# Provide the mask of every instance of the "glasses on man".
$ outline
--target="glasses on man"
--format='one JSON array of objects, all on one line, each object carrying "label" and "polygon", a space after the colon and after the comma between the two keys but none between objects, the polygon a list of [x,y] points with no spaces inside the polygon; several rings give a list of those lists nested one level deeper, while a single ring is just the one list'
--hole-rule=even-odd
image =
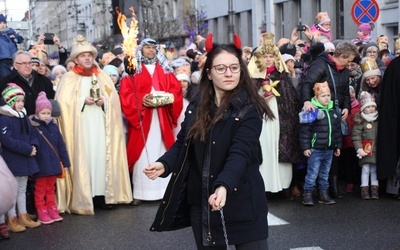
[{"label": "glasses on man", "polygon": [[221,64],[213,66],[212,66],[218,74],[223,74],[227,71],[228,67],[232,73],[239,73],[241,69],[240,68],[240,64],[232,64],[228,66]]},{"label": "glasses on man", "polygon": [[25,67],[28,66],[32,66],[32,62],[15,62],[17,65],[21,65]]}]

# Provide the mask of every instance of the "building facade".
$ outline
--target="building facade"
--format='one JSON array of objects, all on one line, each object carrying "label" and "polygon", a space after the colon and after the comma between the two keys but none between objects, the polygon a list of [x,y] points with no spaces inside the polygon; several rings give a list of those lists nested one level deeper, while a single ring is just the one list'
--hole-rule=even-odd
[{"label": "building facade", "polygon": [[[234,32],[239,34],[242,39],[243,44],[257,46],[259,39],[261,33],[267,31],[273,32],[277,38],[284,37],[289,37],[293,29],[300,23],[306,24],[310,26],[315,22],[315,17],[318,12],[323,11],[327,11],[332,21],[332,27],[331,31],[333,39],[339,39],[350,40],[356,37],[358,28],[351,15],[351,11],[355,0],[252,0],[248,1],[236,0],[232,0],[233,4],[234,20]],[[399,0],[376,0],[380,11],[379,17],[375,23],[375,28],[372,32],[371,36],[375,38],[383,34],[388,36],[391,42],[398,37],[400,19]],[[218,8],[215,8],[215,0],[197,0],[193,2],[198,6],[201,6],[205,9],[209,23],[209,30],[219,42],[228,42],[228,28],[229,23],[228,6],[228,0],[218,1]],[[393,48],[393,41],[389,46],[389,48]]]}]

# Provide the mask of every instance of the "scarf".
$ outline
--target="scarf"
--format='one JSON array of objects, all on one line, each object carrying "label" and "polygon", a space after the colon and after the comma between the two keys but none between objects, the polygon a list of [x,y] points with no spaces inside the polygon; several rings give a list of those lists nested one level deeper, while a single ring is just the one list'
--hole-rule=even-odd
[{"label": "scarf", "polygon": [[86,68],[80,65],[75,65],[72,70],[74,72],[79,75],[86,76],[93,76],[94,73],[96,75],[100,73],[100,69],[95,65],[91,65],[93,66],[90,68]]},{"label": "scarf", "polygon": [[346,66],[339,65],[334,59],[332,55],[328,54],[328,57],[331,62],[335,63],[335,66],[338,71],[340,71],[346,68],[344,67]]},{"label": "scarf", "polygon": [[[136,73],[141,73],[142,71],[142,63],[147,64],[155,64],[157,61],[161,65],[164,70],[165,73],[172,73],[173,69],[169,66],[168,61],[166,57],[160,50],[159,44],[154,40],[149,38],[145,38],[139,45],[137,50],[136,61],[137,59],[136,69]],[[157,51],[155,58],[151,59],[147,58],[142,55],[142,49],[144,45],[152,45],[156,47],[156,53]]]},{"label": "scarf", "polygon": [[373,112],[375,113],[366,114],[363,112],[361,112],[361,114],[362,118],[368,122],[374,122],[378,117],[378,111]]}]

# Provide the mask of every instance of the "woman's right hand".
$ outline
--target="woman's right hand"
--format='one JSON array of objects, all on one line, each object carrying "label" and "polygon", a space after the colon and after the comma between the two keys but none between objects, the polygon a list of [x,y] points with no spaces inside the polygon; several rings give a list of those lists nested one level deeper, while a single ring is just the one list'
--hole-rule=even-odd
[{"label": "woman's right hand", "polygon": [[143,171],[149,179],[154,180],[164,173],[165,172],[165,168],[163,164],[160,162],[155,162],[146,167]]},{"label": "woman's right hand", "polygon": [[303,110],[307,111],[311,111],[311,110],[313,111],[317,108],[309,101],[305,101],[304,103]]}]

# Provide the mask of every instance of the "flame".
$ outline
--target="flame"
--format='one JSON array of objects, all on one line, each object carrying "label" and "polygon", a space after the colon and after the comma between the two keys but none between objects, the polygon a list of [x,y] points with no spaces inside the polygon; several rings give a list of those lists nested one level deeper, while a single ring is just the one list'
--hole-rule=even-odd
[{"label": "flame", "polygon": [[128,8],[132,13],[132,17],[129,28],[126,23],[126,16],[120,12],[118,13],[117,22],[119,27],[121,31],[121,33],[124,38],[123,45],[122,49],[123,47],[124,54],[128,61],[127,69],[133,72],[136,68],[136,62],[137,40],[137,36],[139,32],[138,25],[138,21],[133,7]]}]

